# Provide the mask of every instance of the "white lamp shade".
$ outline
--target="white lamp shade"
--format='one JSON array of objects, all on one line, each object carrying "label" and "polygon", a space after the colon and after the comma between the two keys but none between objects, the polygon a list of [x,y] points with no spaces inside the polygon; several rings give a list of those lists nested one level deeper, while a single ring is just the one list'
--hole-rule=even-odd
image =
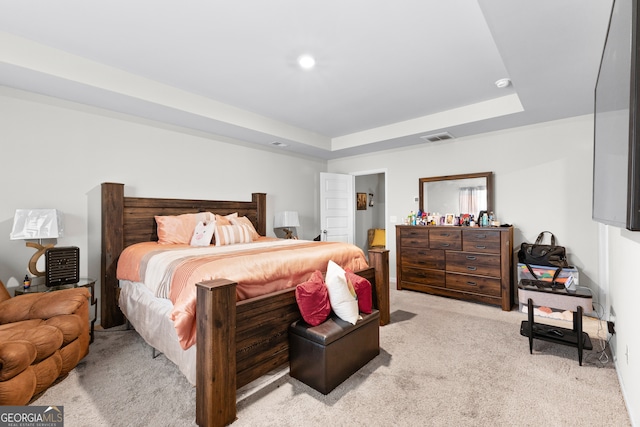
[{"label": "white lamp shade", "polygon": [[300,225],[297,211],[283,211],[275,214],[274,221],[274,228],[295,227],[299,227]]},{"label": "white lamp shade", "polygon": [[17,209],[15,213],[13,225],[10,235],[10,240],[45,239],[57,238],[63,236],[63,217],[62,213],[55,209]]}]

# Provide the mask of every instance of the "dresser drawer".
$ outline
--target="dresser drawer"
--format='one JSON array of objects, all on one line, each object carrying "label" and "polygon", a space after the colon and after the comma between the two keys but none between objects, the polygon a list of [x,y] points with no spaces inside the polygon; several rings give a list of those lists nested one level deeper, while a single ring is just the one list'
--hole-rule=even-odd
[{"label": "dresser drawer", "polygon": [[487,253],[494,253],[499,254],[501,242],[500,235],[500,231],[494,230],[463,230],[462,237],[463,244],[462,249],[465,251]]},{"label": "dresser drawer", "polygon": [[412,282],[422,284],[438,287],[445,287],[445,272],[441,270],[437,270],[413,268],[403,268],[402,275],[402,281]]},{"label": "dresser drawer", "polygon": [[433,228],[429,230],[429,247],[432,249],[455,250],[462,250],[462,234],[460,229],[457,229],[445,227]]},{"label": "dresser drawer", "polygon": [[413,249],[407,250],[403,248],[401,256],[401,263],[403,267],[408,267],[425,268],[443,270],[445,269],[445,258],[444,251],[440,250],[433,250],[418,248],[420,249]]},{"label": "dresser drawer", "polygon": [[446,270],[449,272],[457,272],[476,275],[499,277],[501,272],[500,265],[500,255],[483,254],[467,252],[446,252]]},{"label": "dresser drawer", "polygon": [[407,247],[418,247],[429,248],[429,230],[426,228],[416,226],[414,227],[407,227],[400,229],[400,237],[401,245],[403,249]]},{"label": "dresser drawer", "polygon": [[452,289],[499,297],[501,296],[501,283],[500,279],[472,276],[463,274],[447,273],[446,276],[446,287]]}]

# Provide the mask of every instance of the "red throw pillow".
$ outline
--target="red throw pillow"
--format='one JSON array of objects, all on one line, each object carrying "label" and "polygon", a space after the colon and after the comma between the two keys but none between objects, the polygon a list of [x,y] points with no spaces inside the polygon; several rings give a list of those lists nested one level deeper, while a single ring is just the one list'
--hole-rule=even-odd
[{"label": "red throw pillow", "polygon": [[350,282],[355,290],[357,296],[359,311],[369,315],[372,311],[372,285],[367,279],[357,275],[351,269],[345,269],[346,277],[347,281]]},{"label": "red throw pillow", "polygon": [[322,273],[317,269],[308,280],[298,285],[295,290],[295,294],[297,303],[303,318],[309,325],[316,326],[325,321],[328,317],[331,311],[331,307],[327,288],[324,282]]}]

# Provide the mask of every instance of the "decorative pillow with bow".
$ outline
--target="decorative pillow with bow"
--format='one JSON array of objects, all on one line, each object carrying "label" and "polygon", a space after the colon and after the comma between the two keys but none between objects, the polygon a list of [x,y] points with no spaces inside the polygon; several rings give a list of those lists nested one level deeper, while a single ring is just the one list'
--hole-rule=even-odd
[{"label": "decorative pillow with bow", "polygon": [[190,243],[191,246],[210,246],[214,233],[216,222],[212,221],[207,222],[199,221],[196,226]]}]

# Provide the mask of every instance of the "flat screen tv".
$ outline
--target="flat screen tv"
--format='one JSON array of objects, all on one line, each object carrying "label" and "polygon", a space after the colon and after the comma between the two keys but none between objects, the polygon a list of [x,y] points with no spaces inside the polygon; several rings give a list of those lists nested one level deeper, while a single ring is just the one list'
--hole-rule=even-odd
[{"label": "flat screen tv", "polygon": [[607,224],[636,231],[640,231],[640,133],[638,117],[639,84],[637,75],[640,43],[638,41],[638,0],[614,0],[595,90],[594,152],[593,175],[593,195],[592,216],[594,220]]}]

